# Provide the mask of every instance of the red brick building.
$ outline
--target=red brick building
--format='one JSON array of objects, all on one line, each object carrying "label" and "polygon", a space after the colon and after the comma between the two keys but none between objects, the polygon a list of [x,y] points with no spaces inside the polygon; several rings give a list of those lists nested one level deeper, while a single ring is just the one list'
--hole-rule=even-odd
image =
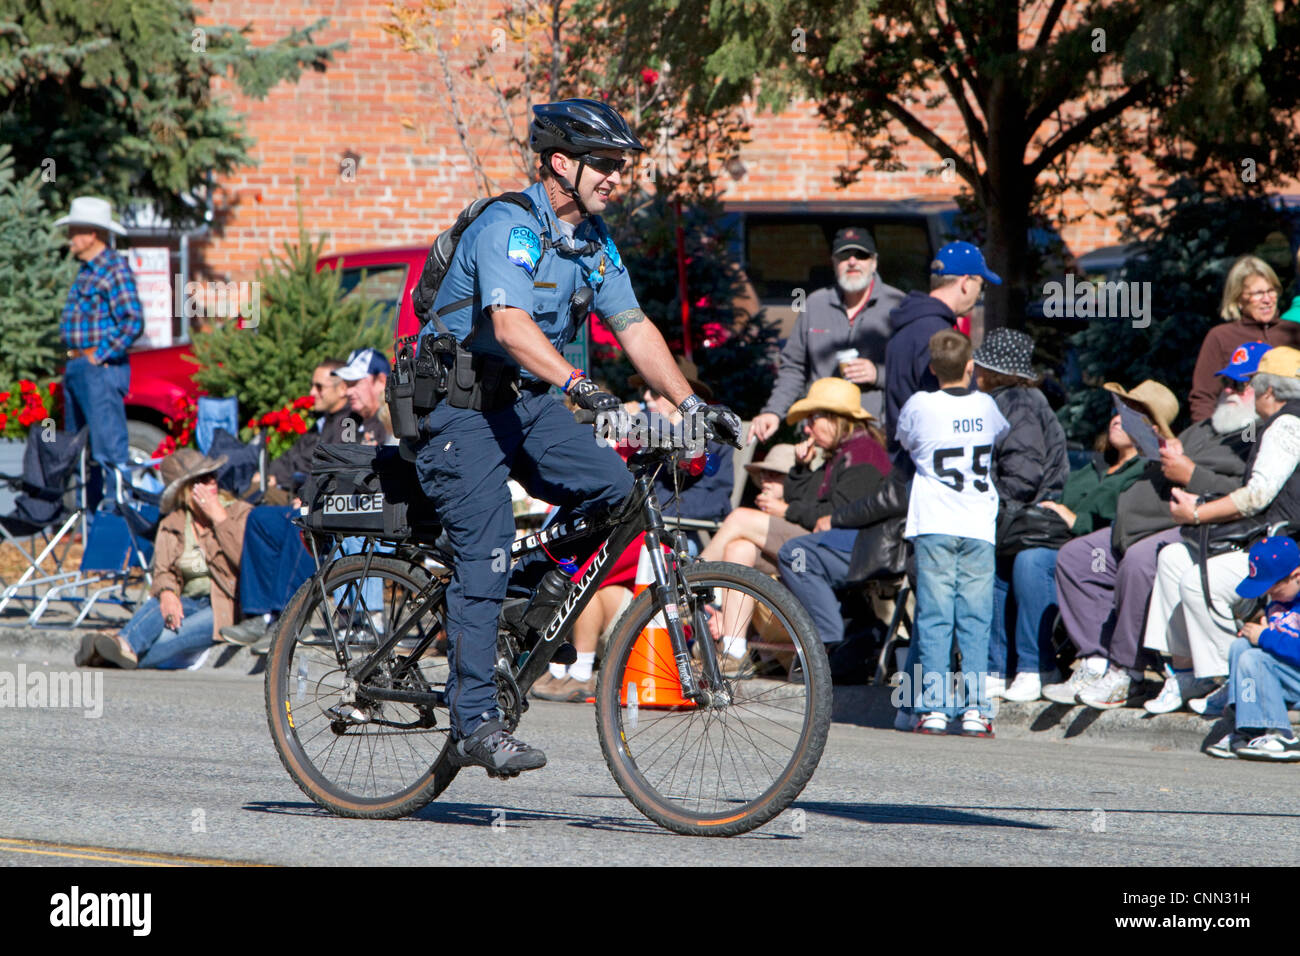
[{"label": "red brick building", "polygon": [[[349,46],[324,73],[306,72],[298,83],[278,85],[263,102],[234,97],[234,106],[246,116],[258,165],[223,181],[216,236],[201,247],[202,271],[228,279],[250,278],[259,260],[296,233],[295,183],[300,183],[305,222],[311,233],[329,232],[328,249],[334,251],[393,244],[428,242],[476,193],[476,183],[449,110],[437,58],[432,52],[407,52],[382,28],[393,19],[387,4],[340,0],[308,6],[284,0],[216,0],[205,7],[210,21],[253,25],[255,41],[281,35],[323,16],[331,21],[317,41],[347,40]],[[931,152],[917,143],[903,150],[904,172],[867,174],[847,190],[836,186],[836,171],[858,153],[848,138],[822,129],[812,104],[798,104],[779,116],[754,115],[752,143],[742,152],[743,172],[737,179],[725,175],[725,199],[951,198],[960,184],[927,174],[939,164]],[[1120,239],[1116,222],[1106,217],[1107,195],[1073,196],[1068,208],[1071,218],[1082,217],[1060,230],[1076,254]],[[438,32],[449,48],[451,73],[461,83],[474,43],[493,40],[486,7],[471,13],[449,11]],[[466,125],[476,148],[484,150],[484,170],[501,189],[517,184],[521,176],[508,151],[481,134],[492,101],[482,97],[466,105]],[[951,141],[960,142],[961,124],[954,108],[939,108],[938,129]],[[1084,152],[1075,163],[1109,169],[1111,160]]]}]

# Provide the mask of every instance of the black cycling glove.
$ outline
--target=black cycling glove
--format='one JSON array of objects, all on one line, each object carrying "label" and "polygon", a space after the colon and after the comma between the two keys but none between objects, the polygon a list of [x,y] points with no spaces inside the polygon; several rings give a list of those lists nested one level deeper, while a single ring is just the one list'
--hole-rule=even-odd
[{"label": "black cycling glove", "polygon": [[692,394],[679,405],[679,409],[687,420],[695,418],[703,422],[707,437],[716,438],[737,448],[741,447],[740,439],[742,426],[739,416],[724,405],[707,405],[696,395]]},{"label": "black cycling glove", "polygon": [[615,396],[601,389],[596,383],[585,377],[581,377],[570,386],[567,393],[580,408],[595,412],[611,412],[622,408],[622,402]]}]

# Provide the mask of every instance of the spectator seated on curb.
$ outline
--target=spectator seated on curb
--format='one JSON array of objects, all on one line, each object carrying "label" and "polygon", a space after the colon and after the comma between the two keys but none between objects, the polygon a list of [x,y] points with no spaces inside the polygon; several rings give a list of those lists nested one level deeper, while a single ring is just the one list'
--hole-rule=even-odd
[{"label": "spectator seated on curb", "polygon": [[249,515],[244,541],[240,586],[243,621],[221,629],[218,639],[240,646],[249,646],[255,655],[263,655],[270,649],[271,623],[301,584],[313,571],[312,561],[297,529],[291,522],[302,477],[310,472],[313,453],[320,443],[332,444],[363,440],[362,417],[349,406],[348,383],[335,373],[345,366],[340,360],[327,359],[314,368],[311,381],[312,411],[320,415],[312,429],[297,439],[289,449],[269,466],[264,504]]},{"label": "spectator seated on curb", "polygon": [[[1051,511],[1064,522],[1058,532],[1065,537],[1059,545],[1029,547],[1017,555],[1017,561],[1027,563],[1024,580],[1036,582],[1017,592],[1017,600],[1032,607],[1032,631],[1040,640],[1045,632],[1049,635],[1058,607],[1056,574],[1061,548],[1072,540],[1110,526],[1116,515],[1118,496],[1141,476],[1143,463],[1133,439],[1126,431],[1118,412],[1111,418],[1105,438],[1105,451],[1096,454],[1090,464],[1069,474],[1060,502],[1042,502],[1037,506]],[[1172,393],[1158,383],[1147,381],[1129,394],[1111,382],[1105,388],[1126,396],[1133,394],[1147,410],[1152,421],[1166,421],[1177,413],[1177,402]],[[1042,694],[1049,700],[1058,701],[1065,684],[1050,683],[1042,686]]]},{"label": "spectator seated on curb", "polygon": [[[1072,678],[1076,700],[1094,707],[1119,706],[1109,695],[1095,695],[1087,686],[1110,670],[1142,674],[1145,654],[1142,645],[1147,606],[1155,580],[1159,549],[1183,540],[1168,508],[1174,487],[1199,496],[1224,494],[1240,486],[1256,416],[1255,397],[1249,381],[1267,344],[1248,343],[1238,349],[1228,367],[1219,371],[1225,384],[1213,416],[1192,425],[1160,448],[1160,460],[1146,463],[1142,477],[1120,495],[1114,525],[1067,543],[1059,552],[1056,579],[1062,622],[1081,663]],[[1207,693],[1214,688],[1197,682],[1189,668],[1167,669],[1167,678],[1160,694],[1143,705],[1150,714],[1177,711],[1184,701]],[[1069,703],[1067,689],[1058,694],[1058,702]]]},{"label": "spectator seated on curb", "polygon": [[[1011,428],[993,452],[991,474],[999,499],[998,528],[1006,530],[1018,512],[1061,495],[1069,472],[1065,433],[1040,388],[1041,378],[1032,366],[1034,339],[1022,332],[1001,328],[992,330],[973,354],[977,387],[991,396]],[[988,695],[1022,703],[1039,699],[1043,685],[1057,679],[1052,642],[1053,619],[1049,619],[1034,596],[1043,591],[1027,549],[1014,554],[1004,553],[996,556]],[[1008,624],[1018,656],[1015,680],[1007,687]],[[1016,541],[1000,541],[1004,552]],[[1008,606],[1017,612],[1008,617]]]},{"label": "spectator seated on curb", "polygon": [[330,444],[362,440],[362,417],[349,406],[348,383],[333,373],[345,365],[337,359],[327,359],[316,366],[311,378],[312,412],[319,416],[312,427],[295,441],[286,452],[273,461],[267,469],[267,487],[262,504],[282,506],[289,505],[299,488],[300,477],[309,473],[314,448],[320,443]]},{"label": "spectator seated on curb", "polygon": [[[1257,414],[1262,419],[1250,448],[1242,485],[1223,497],[1206,502],[1176,488],[1171,491],[1170,514],[1178,524],[1192,526],[1233,524],[1228,530],[1240,537],[1260,536],[1267,527],[1283,522],[1300,529],[1300,374],[1300,350],[1278,346],[1263,353],[1252,381]],[[1195,679],[1224,678],[1229,674],[1228,650],[1238,628],[1232,610],[1237,584],[1248,574],[1248,554],[1240,548],[1213,554],[1216,528],[1192,527],[1181,543],[1169,544],[1159,552],[1143,645],[1171,658],[1174,669],[1191,668]],[[1191,709],[1212,715],[1226,694],[1217,693],[1188,702]],[[1210,535],[1211,555],[1198,560],[1200,534]],[[1209,581],[1208,595],[1202,581]]]},{"label": "spectator seated on curb", "polygon": [[[723,538],[735,515],[751,509],[736,509],[702,555],[705,560],[727,560],[758,567],[758,556],[773,557],[771,545],[783,559],[790,544],[824,517],[823,526],[828,529],[830,512],[872,492],[890,469],[882,432],[873,424],[875,418],[861,407],[859,387],[843,379],[825,378],[814,383],[807,396],[791,405],[786,421],[795,425],[807,419],[812,443],[825,451],[828,461],[821,471],[814,507],[806,510],[791,502],[784,510],[786,518],[771,516],[761,547],[756,540],[761,536]],[[725,597],[721,620],[723,652],[742,661],[748,656],[746,633],[752,620],[753,600],[729,590]],[[838,602],[833,598],[810,609],[823,641],[837,643],[843,639],[843,625]],[[827,532],[837,538],[836,546],[823,557],[832,564],[847,567],[854,536],[850,531]],[[847,538],[847,544],[837,550],[839,538]],[[759,526],[768,515],[761,515],[754,523]],[[771,504],[772,511],[782,510],[779,505]],[[809,562],[819,560],[810,553]],[[786,538],[776,545],[776,537]],[[803,599],[810,595],[795,593]],[[809,545],[820,548],[818,541]]]},{"label": "spectator seated on curb", "polygon": [[215,475],[225,460],[207,458],[194,449],[184,448],[165,458],[160,468],[165,487],[160,498],[164,516],[157,535],[152,566],[152,596],[117,634],[100,635],[94,645],[101,658],[117,667],[175,669],[190,667],[212,645],[220,628],[234,622],[238,599],[239,566],[245,523],[252,506],[218,490]]},{"label": "spectator seated on curb", "polygon": [[1300,760],[1300,742],[1294,736],[1287,709],[1300,701],[1300,547],[1289,537],[1271,537],[1257,543],[1249,550],[1249,574],[1235,590],[1243,599],[1269,598],[1263,621],[1245,622],[1230,647],[1229,703],[1234,709],[1234,730],[1207,748],[1208,755],[1224,758],[1238,757],[1264,761],[1290,762]]}]

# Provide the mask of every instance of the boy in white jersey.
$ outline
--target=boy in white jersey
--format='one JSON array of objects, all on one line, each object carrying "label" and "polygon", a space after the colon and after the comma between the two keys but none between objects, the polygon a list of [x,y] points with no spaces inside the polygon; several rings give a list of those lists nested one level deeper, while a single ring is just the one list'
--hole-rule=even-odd
[{"label": "boy in white jersey", "polygon": [[[994,446],[1010,428],[990,395],[969,389],[973,368],[971,341],[958,331],[944,330],[930,338],[931,369],[940,383],[940,391],[915,393],[900,410],[896,436],[915,464],[904,537],[913,541],[917,566],[916,667],[910,675],[913,712],[922,716],[914,729],[923,733],[945,733],[960,714],[960,733],[970,736],[993,736],[991,702],[984,692],[993,597],[995,528],[999,498],[989,475]],[[962,686],[953,693],[950,664],[954,637],[962,654]]]}]

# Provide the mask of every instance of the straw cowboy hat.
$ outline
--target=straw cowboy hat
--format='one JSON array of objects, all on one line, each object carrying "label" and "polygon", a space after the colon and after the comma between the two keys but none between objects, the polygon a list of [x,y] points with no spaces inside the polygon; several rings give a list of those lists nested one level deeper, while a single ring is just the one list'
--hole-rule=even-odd
[{"label": "straw cowboy hat", "polygon": [[227,456],[223,455],[216,458],[209,458],[193,448],[183,448],[164,459],[160,466],[161,476],[165,486],[161,496],[160,509],[163,514],[167,514],[174,510],[181,491],[189,483],[194,480],[216,472],[226,464]]},{"label": "straw cowboy hat", "polygon": [[844,379],[829,377],[813,382],[806,396],[793,404],[787,413],[787,423],[793,425],[816,411],[831,412],[860,421],[874,421],[876,417],[861,407],[861,391],[858,386]]},{"label": "straw cowboy hat", "polygon": [[[676,365],[696,394],[705,401],[711,401],[713,394],[712,390],[700,381],[698,368],[695,363],[681,356],[675,356]],[[628,385],[639,390],[646,388],[646,382],[640,375],[634,374],[628,378]]]},{"label": "straw cowboy hat", "polygon": [[772,446],[763,460],[749,463],[744,466],[750,477],[755,483],[761,485],[761,473],[766,471],[787,474],[793,469],[796,463],[795,445],[787,443],[782,443]]},{"label": "straw cowboy hat", "polygon": [[112,206],[107,200],[93,197],[77,197],[72,200],[69,214],[57,220],[54,226],[74,225],[89,226],[112,232],[123,236],[127,235],[127,230],[112,219]]},{"label": "straw cowboy hat", "polygon": [[1179,412],[1179,402],[1173,393],[1165,386],[1153,380],[1145,380],[1131,391],[1127,391],[1117,383],[1112,382],[1104,384],[1103,388],[1117,395],[1122,401],[1146,415],[1163,438],[1174,438],[1171,425]]}]

